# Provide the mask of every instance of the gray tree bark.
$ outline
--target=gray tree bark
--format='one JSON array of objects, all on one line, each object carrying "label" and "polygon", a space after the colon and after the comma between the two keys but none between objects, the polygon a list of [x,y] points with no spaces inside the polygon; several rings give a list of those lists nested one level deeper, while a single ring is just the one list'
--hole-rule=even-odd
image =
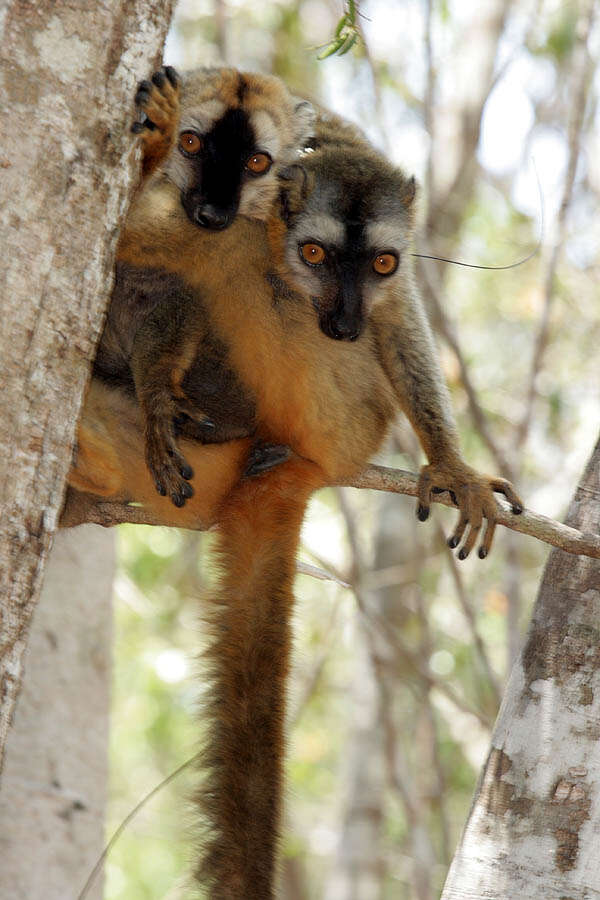
[{"label": "gray tree bark", "polygon": [[80,403],[110,287],[115,241],[136,177],[136,154],[129,130],[135,84],[158,62],[174,0],[118,0],[110,4],[41,0],[37,3],[7,0],[0,11],[1,134],[0,172],[5,198],[0,216],[0,237],[3,249],[3,304],[0,328],[3,388],[0,398],[0,500],[3,512],[0,530],[0,583],[3,597],[0,624],[0,763],[22,676],[22,663],[30,620],[39,592],[46,558],[57,523]]},{"label": "gray tree bark", "polygon": [[[50,556],[40,601],[34,614],[27,656],[27,670],[8,742],[0,800],[0,896],[5,900],[63,900],[77,896],[104,847],[104,812],[108,771],[107,753],[111,657],[111,595],[114,566],[114,534],[92,526],[58,534]],[[103,879],[99,879],[89,900],[101,900]]]},{"label": "gray tree bark", "polygon": [[[575,558],[555,549],[548,559],[523,654],[513,670],[492,738],[492,746],[477,789],[467,825],[447,879],[442,899],[505,900],[586,900],[600,896],[600,866],[598,862],[598,837],[600,824],[600,561],[582,556]],[[569,526],[596,534],[600,533],[600,439],[571,503],[566,520]]]}]

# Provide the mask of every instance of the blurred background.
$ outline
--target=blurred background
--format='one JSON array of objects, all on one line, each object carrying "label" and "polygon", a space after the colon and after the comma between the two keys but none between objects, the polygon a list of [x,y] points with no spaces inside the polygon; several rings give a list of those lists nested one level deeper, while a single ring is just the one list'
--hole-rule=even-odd
[{"label": "blurred background", "polygon": [[[166,45],[164,61],[182,70],[218,62],[278,74],[301,95],[312,97],[361,125],[376,145],[421,182],[417,251],[487,266],[504,266],[526,257],[542,239],[539,253],[520,267],[494,272],[416,259],[419,280],[439,345],[467,459],[473,466],[512,478],[528,507],[560,520],[597,435],[599,416],[598,351],[600,328],[598,312],[600,153],[597,70],[600,28],[590,1],[489,0],[477,5],[461,0],[364,0],[355,21],[362,37],[349,53],[317,60],[346,8],[334,1],[181,0]],[[508,672],[521,643],[548,549],[533,539],[498,529],[492,557],[458,562],[443,542],[453,526],[453,512],[436,507],[426,525],[416,523],[413,499],[349,490],[324,490],[313,499],[304,529],[302,559],[343,582],[299,575],[289,722],[288,786],[282,900],[427,900],[438,896],[465,818]],[[195,752],[202,723],[198,716],[201,595],[211,580],[209,535],[124,525],[119,531],[109,822],[109,835],[144,795]],[[126,830],[108,859],[107,900],[170,900],[185,896],[184,876],[192,846],[191,822],[183,814],[196,775],[189,768],[152,800]],[[378,461],[417,472],[422,455],[407,422],[399,421]]]}]

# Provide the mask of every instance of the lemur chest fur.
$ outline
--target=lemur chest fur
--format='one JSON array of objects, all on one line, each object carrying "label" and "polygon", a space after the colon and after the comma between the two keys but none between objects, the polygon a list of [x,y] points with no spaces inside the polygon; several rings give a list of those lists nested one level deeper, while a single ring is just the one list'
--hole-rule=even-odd
[{"label": "lemur chest fur", "polygon": [[[158,184],[134,205],[118,256],[144,268],[157,264],[181,280],[183,303],[201,337],[196,346],[196,356],[202,355],[203,330],[227,349],[228,366],[254,402],[258,433],[266,439],[290,445],[296,452],[322,465],[332,478],[360,469],[376,450],[393,415],[395,403],[389,381],[382,368],[372,332],[368,327],[355,344],[333,341],[321,331],[311,299],[288,288],[285,279],[279,277],[278,267],[268,242],[264,224],[239,216],[225,232],[211,233],[192,226],[181,211],[177,196],[166,184]],[[207,409],[200,382],[189,378],[185,389],[192,401]],[[193,368],[201,364],[196,358]]]}]

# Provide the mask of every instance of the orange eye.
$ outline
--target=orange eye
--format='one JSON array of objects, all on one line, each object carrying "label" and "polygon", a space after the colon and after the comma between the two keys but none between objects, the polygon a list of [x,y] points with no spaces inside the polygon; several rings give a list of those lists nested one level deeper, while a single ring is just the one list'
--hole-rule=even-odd
[{"label": "orange eye", "polygon": [[246,167],[250,172],[256,175],[265,174],[270,168],[272,164],[272,158],[266,153],[255,153],[247,160]]},{"label": "orange eye", "polygon": [[183,131],[179,137],[179,148],[187,155],[196,155],[202,148],[202,140],[196,133],[189,131]]},{"label": "orange eye", "polygon": [[398,260],[397,256],[391,253],[383,253],[376,257],[373,262],[373,268],[375,272],[381,275],[390,275],[395,271],[398,265]]},{"label": "orange eye", "polygon": [[307,243],[300,246],[300,254],[303,261],[310,265],[316,266],[321,264],[325,260],[326,254],[322,246],[315,243]]}]

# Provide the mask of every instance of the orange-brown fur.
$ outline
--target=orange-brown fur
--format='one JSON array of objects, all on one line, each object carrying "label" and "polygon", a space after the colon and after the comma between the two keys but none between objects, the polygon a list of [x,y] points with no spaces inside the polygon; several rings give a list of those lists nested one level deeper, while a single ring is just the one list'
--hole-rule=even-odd
[{"label": "orange-brown fur", "polygon": [[257,479],[248,479],[231,493],[221,511],[217,552],[223,574],[207,614],[211,645],[206,657],[209,678],[207,711],[208,742],[203,759],[205,775],[199,798],[209,824],[198,873],[201,882],[208,887],[212,900],[268,900],[274,896],[276,853],[280,827],[283,772],[286,686],[289,664],[296,550],[306,503],[312,490],[320,484],[320,474],[315,466],[303,460],[294,460]]},{"label": "orange-brown fur", "polygon": [[[455,434],[436,397],[432,413],[418,408],[420,392],[411,382],[415,369],[435,393],[439,388],[434,364],[429,370],[430,344],[421,340],[421,331],[392,296],[373,311],[357,344],[332,340],[321,333],[308,295],[275,299],[266,276],[286,269],[281,259],[284,230],[275,215],[268,242],[264,224],[238,217],[226,231],[215,235],[197,228],[183,214],[176,189],[157,172],[148,188],[137,194],[119,246],[119,258],[142,268],[159,266],[179,277],[202,298],[202,321],[189,320],[181,351],[168,360],[167,375],[180,383],[182,356],[189,360],[209,330],[229,347],[229,362],[256,403],[256,433],[261,440],[290,445],[296,456],[259,478],[240,479],[250,439],[208,447],[182,442],[182,451],[195,472],[196,495],[179,511],[157,493],[144,462],[142,418],[133,400],[92,381],[79,432],[79,451],[70,484],[90,493],[141,502],[168,523],[206,526],[218,520],[222,577],[209,606],[212,643],[208,656],[212,685],[208,711],[207,779],[200,798],[209,826],[200,877],[208,886],[211,900],[270,900],[274,895],[274,869],[280,818],[285,695],[295,554],[306,501],[316,488],[351,475],[362,469],[379,445],[398,405],[406,410],[430,458],[430,475],[422,484],[422,504],[434,487],[490,492],[489,481],[471,471],[460,459]],[[393,346],[414,333],[418,345],[404,353],[403,372]]]}]

